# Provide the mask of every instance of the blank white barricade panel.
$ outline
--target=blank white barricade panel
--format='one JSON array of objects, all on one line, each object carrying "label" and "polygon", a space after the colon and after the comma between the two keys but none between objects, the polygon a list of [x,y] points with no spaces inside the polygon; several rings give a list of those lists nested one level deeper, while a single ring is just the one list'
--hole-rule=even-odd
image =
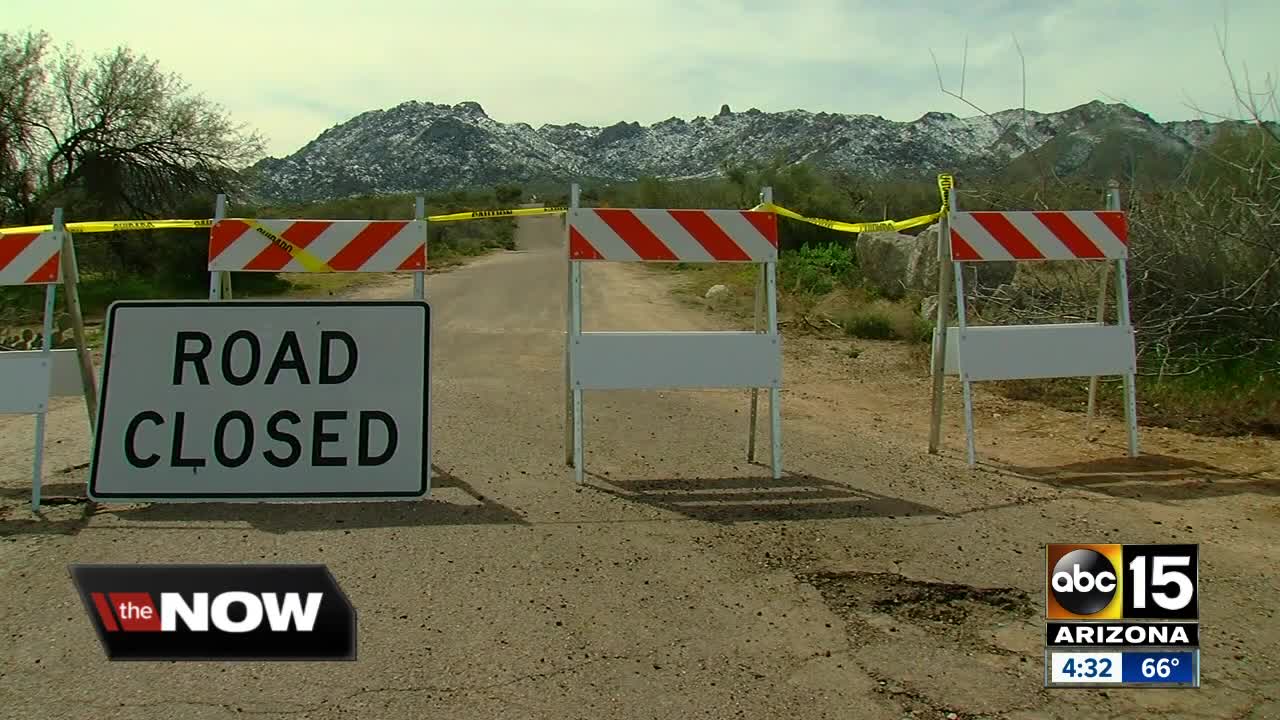
[{"label": "blank white barricade panel", "polygon": [[570,363],[573,385],[579,389],[649,389],[781,387],[781,345],[779,336],[749,332],[590,332],[575,336],[570,344]]},{"label": "blank white barricade panel", "polygon": [[[67,397],[82,396],[84,393],[77,350],[73,349],[53,349],[50,354],[52,361],[51,375],[48,393],[49,397]],[[42,352],[37,350],[7,352],[0,354],[0,360],[7,358],[32,357],[40,357]],[[0,375],[5,372],[0,368]]]},{"label": "blank white barricade panel", "polygon": [[962,351],[965,373],[971,381],[1101,376],[1128,374],[1136,371],[1134,336],[1131,328],[1083,323],[1071,324],[967,327],[963,341],[959,341],[959,328],[948,327],[945,372],[949,375],[957,375],[958,352]]},{"label": "blank white barricade panel", "polygon": [[0,413],[11,414],[30,414],[45,411],[48,401],[50,382],[52,367],[49,359],[38,352],[0,352]]}]

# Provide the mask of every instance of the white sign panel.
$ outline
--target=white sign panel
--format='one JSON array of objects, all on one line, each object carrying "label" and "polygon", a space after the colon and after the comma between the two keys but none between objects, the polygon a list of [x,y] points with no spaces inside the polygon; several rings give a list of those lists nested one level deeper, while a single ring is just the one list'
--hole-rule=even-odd
[{"label": "white sign panel", "polygon": [[88,491],[93,500],[210,501],[251,500],[397,499],[423,497],[429,490],[429,307],[422,301],[159,301],[113,303],[109,312],[99,416]]}]

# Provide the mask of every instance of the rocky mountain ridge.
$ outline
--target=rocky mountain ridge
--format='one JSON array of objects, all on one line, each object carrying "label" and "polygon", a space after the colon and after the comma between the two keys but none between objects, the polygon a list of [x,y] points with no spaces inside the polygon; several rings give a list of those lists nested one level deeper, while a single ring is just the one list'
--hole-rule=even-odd
[{"label": "rocky mountain ridge", "polygon": [[802,110],[767,113],[754,108],[736,113],[725,104],[716,115],[688,120],[675,117],[647,126],[631,121],[605,127],[497,122],[475,101],[449,105],[411,100],[388,109],[368,111],[331,128],[286,158],[267,158],[256,164],[258,194],[266,200],[304,201],[361,194],[430,191],[535,181],[628,181],[647,176],[679,179],[717,176],[727,166],[782,158],[787,163],[809,162],[819,167],[871,178],[931,177],[942,171],[989,173],[1030,166],[1064,175],[1104,176],[1150,166],[1163,172],[1182,167],[1194,152],[1230,124],[1193,120],[1160,123],[1128,105],[1093,102],[1053,114],[1014,109],[968,118],[932,111],[911,122],[898,122],[867,114],[814,113]]}]

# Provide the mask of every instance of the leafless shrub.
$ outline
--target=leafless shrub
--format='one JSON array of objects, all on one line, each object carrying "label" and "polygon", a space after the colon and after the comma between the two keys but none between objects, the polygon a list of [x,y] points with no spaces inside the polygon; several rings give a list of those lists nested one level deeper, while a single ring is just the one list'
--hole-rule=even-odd
[{"label": "leafless shrub", "polygon": [[[1275,78],[1269,75],[1260,83],[1231,67],[1225,35],[1218,34],[1219,47],[1240,113],[1222,126],[1213,142],[1198,151],[1179,180],[1158,190],[1141,190],[1136,178],[1125,178],[1131,255],[1128,265],[1130,305],[1145,373],[1158,375],[1193,374],[1213,364],[1238,358],[1276,359],[1280,324],[1280,116]],[[1022,264],[1013,284],[992,289],[973,288],[971,307],[977,321],[1037,323],[1095,321],[1102,264],[1094,263]],[[966,209],[1079,209],[1103,207],[1103,188],[1064,180],[1042,171],[1041,182],[1014,186],[985,181],[967,184],[960,194]],[[1109,283],[1108,321],[1115,321],[1113,284]],[[943,91],[982,111],[962,96],[943,87]],[[1280,373],[1275,364],[1263,372]]]}]

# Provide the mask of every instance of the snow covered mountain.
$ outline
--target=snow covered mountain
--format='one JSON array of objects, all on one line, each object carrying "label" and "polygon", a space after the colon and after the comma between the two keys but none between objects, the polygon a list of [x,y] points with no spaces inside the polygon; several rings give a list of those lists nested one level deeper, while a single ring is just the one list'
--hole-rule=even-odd
[{"label": "snow covered mountain", "polygon": [[390,109],[365,112],[328,130],[290,156],[259,161],[257,191],[264,199],[303,201],[361,194],[430,191],[535,181],[635,180],[641,177],[692,178],[715,176],[727,165],[781,158],[869,177],[933,177],[939,172],[1000,172],[1021,166],[1052,167],[1057,174],[1095,176],[1144,165],[1177,172],[1196,148],[1211,139],[1223,124],[1200,121],[1158,122],[1126,105],[1093,102],[1053,114],[1008,109],[991,115],[964,118],[933,111],[912,122],[894,122],[875,116],[792,111],[768,113],[755,109],[734,113],[726,104],[714,117],[672,118],[647,126],[625,121],[604,128],[575,124],[534,127],[524,123],[501,123],[489,117],[477,102],[443,105],[410,100]]}]

